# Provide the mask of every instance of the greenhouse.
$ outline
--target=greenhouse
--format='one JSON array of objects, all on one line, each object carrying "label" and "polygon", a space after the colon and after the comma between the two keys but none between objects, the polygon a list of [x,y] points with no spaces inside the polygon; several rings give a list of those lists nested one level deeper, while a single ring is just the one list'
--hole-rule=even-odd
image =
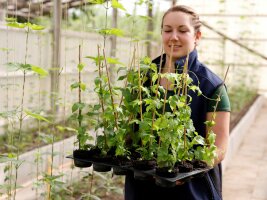
[{"label": "greenhouse", "polygon": [[[224,0],[202,1],[186,0],[0,0],[0,195],[0,199],[12,200],[55,199],[92,199],[99,200],[146,199],[142,193],[142,184],[152,183],[153,194],[147,189],[147,196],[158,200],[167,193],[181,195],[180,199],[189,199],[262,200],[267,199],[266,155],[267,151],[266,138],[267,98],[267,41],[265,30],[267,16],[265,0],[228,1]],[[200,186],[204,176],[213,184],[215,192]],[[212,172],[221,177],[217,187],[217,182],[213,180]],[[164,168],[171,174],[164,178],[161,173]],[[139,167],[140,161],[146,161],[144,170]],[[212,196],[204,197],[206,193]]]}]

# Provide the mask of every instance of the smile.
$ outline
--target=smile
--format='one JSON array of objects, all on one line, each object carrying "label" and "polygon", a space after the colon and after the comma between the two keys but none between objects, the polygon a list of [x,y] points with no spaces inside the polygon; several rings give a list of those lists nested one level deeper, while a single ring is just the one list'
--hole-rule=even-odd
[{"label": "smile", "polygon": [[[179,45],[174,45],[173,48],[181,48],[183,46]],[[172,45],[169,45],[170,49]]]}]

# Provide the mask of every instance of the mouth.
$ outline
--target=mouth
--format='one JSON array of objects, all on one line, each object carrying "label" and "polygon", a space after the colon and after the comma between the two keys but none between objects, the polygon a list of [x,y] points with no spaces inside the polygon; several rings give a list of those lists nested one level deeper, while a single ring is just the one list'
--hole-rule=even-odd
[{"label": "mouth", "polygon": [[[173,45],[173,50],[174,49],[177,49],[182,47],[182,45]],[[170,47],[171,49],[172,45],[169,45],[169,49]]]}]

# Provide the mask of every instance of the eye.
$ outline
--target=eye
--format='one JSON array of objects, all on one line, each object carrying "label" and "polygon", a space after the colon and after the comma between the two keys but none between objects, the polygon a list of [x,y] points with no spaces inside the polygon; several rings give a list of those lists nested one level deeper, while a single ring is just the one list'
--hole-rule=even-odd
[{"label": "eye", "polygon": [[179,32],[184,33],[188,32],[186,31],[188,30],[179,30]]},{"label": "eye", "polygon": [[168,33],[172,31],[173,30],[162,30],[167,33]]}]

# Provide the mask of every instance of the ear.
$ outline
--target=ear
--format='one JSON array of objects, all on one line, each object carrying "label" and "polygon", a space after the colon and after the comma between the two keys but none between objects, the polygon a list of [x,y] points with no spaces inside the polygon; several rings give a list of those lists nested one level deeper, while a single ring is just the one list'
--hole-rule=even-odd
[{"label": "ear", "polygon": [[196,43],[196,45],[201,38],[202,34],[199,30],[197,33],[196,31],[195,38],[196,41],[194,42]]}]

